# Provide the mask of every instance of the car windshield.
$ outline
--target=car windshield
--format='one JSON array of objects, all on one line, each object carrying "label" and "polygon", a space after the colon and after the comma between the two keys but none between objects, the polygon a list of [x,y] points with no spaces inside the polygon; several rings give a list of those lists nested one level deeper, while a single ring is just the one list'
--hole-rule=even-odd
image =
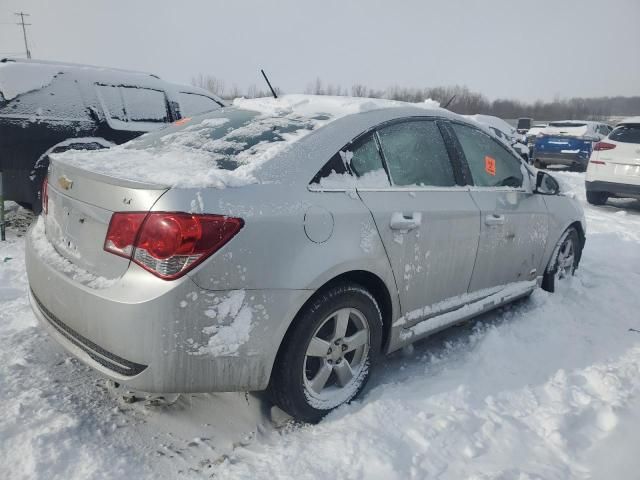
[{"label": "car windshield", "polygon": [[265,116],[255,111],[233,108],[226,108],[191,119],[185,119],[166,129],[148,134],[127,144],[128,149],[163,150],[168,148],[209,154],[212,165],[219,169],[234,170],[243,164],[249,163],[252,157],[262,153],[272,144],[289,140],[289,136],[301,130],[310,130],[314,127],[311,119],[295,118],[288,116]]}]

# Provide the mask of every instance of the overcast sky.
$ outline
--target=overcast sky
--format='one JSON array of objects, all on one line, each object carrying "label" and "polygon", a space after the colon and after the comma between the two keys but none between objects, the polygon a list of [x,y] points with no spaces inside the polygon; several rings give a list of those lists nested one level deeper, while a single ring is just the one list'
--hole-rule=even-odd
[{"label": "overcast sky", "polygon": [[0,0],[0,55],[23,50],[22,34],[13,13],[22,10],[31,14],[28,32],[33,58],[95,64],[154,72],[167,80],[188,83],[193,75],[207,72],[243,89],[253,83],[263,87],[258,68],[265,68],[275,84],[287,93],[300,92],[318,76],[325,82],[347,86],[359,82],[378,89],[393,85],[421,87],[460,84],[485,94],[490,98],[545,99],[573,96],[640,95],[640,0],[356,0],[268,0],[170,0]]}]

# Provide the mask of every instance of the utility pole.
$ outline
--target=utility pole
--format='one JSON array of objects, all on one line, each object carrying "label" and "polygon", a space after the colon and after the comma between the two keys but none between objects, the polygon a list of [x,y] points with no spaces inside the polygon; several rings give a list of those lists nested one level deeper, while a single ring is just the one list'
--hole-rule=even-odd
[{"label": "utility pole", "polygon": [[24,17],[26,16],[30,16],[30,14],[22,13],[24,12],[18,12],[20,13],[15,13],[15,15],[19,16],[21,20],[20,21],[17,25],[22,26],[26,55],[28,59],[31,59],[31,53],[28,46],[27,35],[26,30],[26,26],[30,26],[32,24],[25,23],[25,21]]}]

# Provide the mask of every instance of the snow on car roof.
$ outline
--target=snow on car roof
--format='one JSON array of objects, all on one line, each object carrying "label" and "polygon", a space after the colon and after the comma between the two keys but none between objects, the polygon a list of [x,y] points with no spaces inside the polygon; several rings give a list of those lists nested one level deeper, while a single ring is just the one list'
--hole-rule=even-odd
[{"label": "snow on car roof", "polygon": [[159,81],[159,77],[148,73],[105,67],[67,63],[35,60],[25,60],[4,59],[0,61],[0,89],[6,101],[10,101],[20,95],[43,88],[51,84],[58,74],[68,72],[83,72],[87,74],[104,76],[105,74],[132,75],[138,78],[145,78],[155,82]]},{"label": "snow on car roof", "polygon": [[635,117],[630,117],[626,118],[621,121],[617,123],[617,125],[632,124],[640,124],[640,116],[633,116]]},{"label": "snow on car roof", "polygon": [[440,106],[437,102],[430,100],[417,104],[379,99],[306,95],[286,95],[278,98],[236,99],[232,108],[225,108],[191,119],[184,119],[169,127],[143,136],[126,144],[100,151],[69,151],[51,156],[53,160],[111,177],[144,183],[188,188],[214,187],[219,188],[234,187],[257,183],[256,170],[271,159],[282,153],[308,134],[339,118],[358,113],[401,107],[417,107],[432,110]]}]

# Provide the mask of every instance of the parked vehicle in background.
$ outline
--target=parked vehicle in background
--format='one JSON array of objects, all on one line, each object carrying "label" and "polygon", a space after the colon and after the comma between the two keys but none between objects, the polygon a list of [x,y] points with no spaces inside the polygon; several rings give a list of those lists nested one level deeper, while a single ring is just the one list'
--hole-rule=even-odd
[{"label": "parked vehicle in background", "polygon": [[533,120],[530,118],[520,118],[517,120],[517,124],[516,128],[519,134],[526,134],[527,132],[531,127]]},{"label": "parked vehicle in background", "polygon": [[577,200],[560,194],[558,183],[547,172],[534,172],[509,148],[482,127],[444,109],[374,99],[295,95],[274,99],[236,100],[233,108],[225,108],[101,152],[68,151],[53,157],[44,197],[44,213],[26,236],[26,258],[32,308],[46,329],[67,350],[109,378],[138,390],[153,392],[199,392],[267,389],[276,404],[295,418],[312,422],[358,395],[380,356],[530,293],[539,285],[550,291],[577,268],[585,238],[584,214]]},{"label": "parked vehicle in background", "polygon": [[530,149],[532,151],[535,141],[536,137],[549,125],[545,124],[536,124],[529,129],[525,135],[526,144]]},{"label": "parked vehicle in background", "polygon": [[151,74],[107,68],[32,60],[2,59],[0,63],[0,169],[3,173],[3,188],[5,199],[13,200],[39,213],[40,207],[40,190],[48,165],[48,155],[70,149],[95,150],[126,142],[144,133],[160,128],[179,119],[219,109],[224,104],[220,99],[199,88],[168,83]]},{"label": "parked vehicle in background", "polygon": [[484,125],[488,128],[502,141],[514,149],[525,161],[530,162],[529,149],[522,141],[522,135],[518,133],[514,127],[499,117],[479,114],[475,115],[465,115],[465,117]]},{"label": "parked vehicle in background", "polygon": [[587,202],[596,205],[602,205],[611,197],[627,197],[640,199],[640,117],[631,117],[619,123],[607,138],[595,145],[587,169],[585,182]]},{"label": "parked vehicle in background", "polygon": [[578,171],[585,171],[594,145],[608,135],[611,131],[611,127],[603,123],[589,121],[567,120],[551,122],[536,137],[533,154],[534,164],[537,168],[544,168],[550,165],[556,165],[565,166]]}]

